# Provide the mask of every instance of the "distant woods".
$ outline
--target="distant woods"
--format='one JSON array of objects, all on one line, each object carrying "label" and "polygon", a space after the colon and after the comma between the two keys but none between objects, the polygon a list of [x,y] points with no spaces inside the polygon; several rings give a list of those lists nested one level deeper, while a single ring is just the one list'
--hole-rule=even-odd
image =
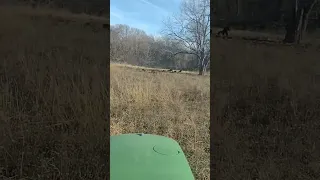
[{"label": "distant woods", "polygon": [[216,0],[212,2],[213,9],[212,11],[214,18],[214,26],[223,27],[227,25],[230,25],[232,29],[252,30],[261,31],[276,31],[284,33],[284,42],[295,42],[299,43],[306,32],[315,30],[320,27],[320,15],[319,17],[320,9],[319,0]]},{"label": "distant woods", "polygon": [[166,68],[179,69],[190,70],[194,70],[198,68],[198,63],[197,59],[194,55],[190,54],[178,54],[174,56],[173,52],[177,52],[184,47],[183,45],[169,39],[165,37],[155,37],[147,34],[142,30],[135,28],[130,27],[127,25],[111,25],[110,30],[110,60],[113,62],[128,63],[141,66],[153,67]]},{"label": "distant woods", "polygon": [[167,17],[163,24],[162,34],[161,38],[157,37],[148,36],[144,31],[126,26],[127,25],[117,25],[111,27],[111,60],[119,62],[129,62],[133,64],[146,66],[190,70],[198,70],[199,75],[203,75],[209,67],[210,61],[210,4],[209,0],[183,0],[180,5],[180,13]]}]

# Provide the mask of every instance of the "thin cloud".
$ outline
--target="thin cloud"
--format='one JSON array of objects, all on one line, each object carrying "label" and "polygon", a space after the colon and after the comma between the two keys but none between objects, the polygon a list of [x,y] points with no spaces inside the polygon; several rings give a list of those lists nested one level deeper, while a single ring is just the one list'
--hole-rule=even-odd
[{"label": "thin cloud", "polygon": [[114,12],[110,12],[110,15],[115,17],[119,19],[123,19],[123,16],[120,14]]},{"label": "thin cloud", "polygon": [[111,0],[110,13],[111,18],[110,19],[110,24],[125,24],[131,27],[137,28],[143,30],[148,34],[154,34],[152,35],[158,34],[163,18],[167,16],[172,12],[177,11],[177,4],[175,1],[182,1],[180,0],[175,0],[172,2],[160,0],[137,0],[133,1],[121,0]]},{"label": "thin cloud", "polygon": [[128,11],[124,11],[114,6],[111,6],[110,9],[110,15],[115,17],[119,19],[130,18],[135,17],[139,15],[139,12],[131,11],[132,12]]},{"label": "thin cloud", "polygon": [[161,12],[165,12],[166,13],[165,9],[161,8],[160,6],[156,5],[153,3],[147,0],[138,0],[143,3],[151,6],[161,11]]}]

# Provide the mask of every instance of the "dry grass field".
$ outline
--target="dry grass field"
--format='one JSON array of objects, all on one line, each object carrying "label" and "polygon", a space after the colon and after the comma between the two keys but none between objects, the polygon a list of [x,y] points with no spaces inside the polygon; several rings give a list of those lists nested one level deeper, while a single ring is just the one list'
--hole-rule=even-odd
[{"label": "dry grass field", "polygon": [[153,73],[150,71],[144,71],[140,68],[116,64],[111,64],[110,79],[110,85],[111,131],[111,135],[126,133],[136,133],[138,132],[161,135],[173,138],[179,142],[187,157],[196,179],[210,179],[210,174],[209,163],[210,157],[209,153],[210,144],[209,128],[210,110],[210,76],[198,76],[193,74],[179,73],[173,73],[157,71]]},{"label": "dry grass field", "polygon": [[45,9],[32,9],[24,7],[0,7],[0,92],[0,179],[45,179],[56,180],[107,179],[107,154],[108,140],[106,112],[108,105],[108,88],[106,70],[109,56],[105,50],[109,43],[109,38],[102,24],[109,22],[102,18],[96,18],[83,15],[76,16],[66,12],[57,12]]},{"label": "dry grass field", "polygon": [[213,111],[211,115],[214,121],[214,131],[212,136],[214,143],[212,149],[213,163],[213,172],[212,176],[216,179],[271,180],[295,180],[318,179],[320,175],[320,141],[319,137],[320,131],[320,72],[319,49],[318,45],[294,46],[237,40],[225,40],[218,38],[211,38],[213,46],[211,68],[211,78],[213,86]]}]

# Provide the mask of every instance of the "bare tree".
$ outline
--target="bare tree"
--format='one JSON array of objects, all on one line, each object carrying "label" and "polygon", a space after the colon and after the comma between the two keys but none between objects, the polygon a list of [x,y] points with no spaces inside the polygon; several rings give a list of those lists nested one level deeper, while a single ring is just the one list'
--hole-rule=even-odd
[{"label": "bare tree", "polygon": [[295,3],[293,4],[292,5],[292,14],[289,22],[286,28],[287,31],[285,37],[284,42],[293,43],[295,42],[299,44],[303,36],[305,35],[308,23],[309,17],[310,14],[316,4],[319,3],[319,0],[296,0],[291,2]]},{"label": "bare tree", "polygon": [[167,68],[189,70],[193,70],[197,68],[197,60],[193,54],[179,54],[172,56],[174,52],[178,52],[185,47],[179,42],[170,40],[170,39],[164,36],[160,37],[156,37],[148,35],[142,30],[131,27],[127,25],[117,24],[119,25],[110,25],[110,61],[114,62],[118,62],[127,63],[140,66],[154,67],[161,68]]},{"label": "bare tree", "polygon": [[175,15],[170,18],[164,22],[164,28],[163,33],[169,38],[174,41],[178,42],[185,47],[176,52],[173,52],[173,55],[182,54],[192,54],[197,57],[198,65],[199,75],[203,75],[205,70],[209,64],[210,58],[210,0],[184,0],[181,5],[181,10],[180,14]]}]

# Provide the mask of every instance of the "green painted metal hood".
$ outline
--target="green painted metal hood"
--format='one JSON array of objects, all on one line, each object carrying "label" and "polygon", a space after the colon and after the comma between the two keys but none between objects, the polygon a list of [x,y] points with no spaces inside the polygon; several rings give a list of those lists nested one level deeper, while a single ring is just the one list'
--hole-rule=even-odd
[{"label": "green painted metal hood", "polygon": [[195,180],[186,158],[179,144],[173,139],[162,136],[146,134],[122,134],[124,135],[110,136],[110,180]]}]

